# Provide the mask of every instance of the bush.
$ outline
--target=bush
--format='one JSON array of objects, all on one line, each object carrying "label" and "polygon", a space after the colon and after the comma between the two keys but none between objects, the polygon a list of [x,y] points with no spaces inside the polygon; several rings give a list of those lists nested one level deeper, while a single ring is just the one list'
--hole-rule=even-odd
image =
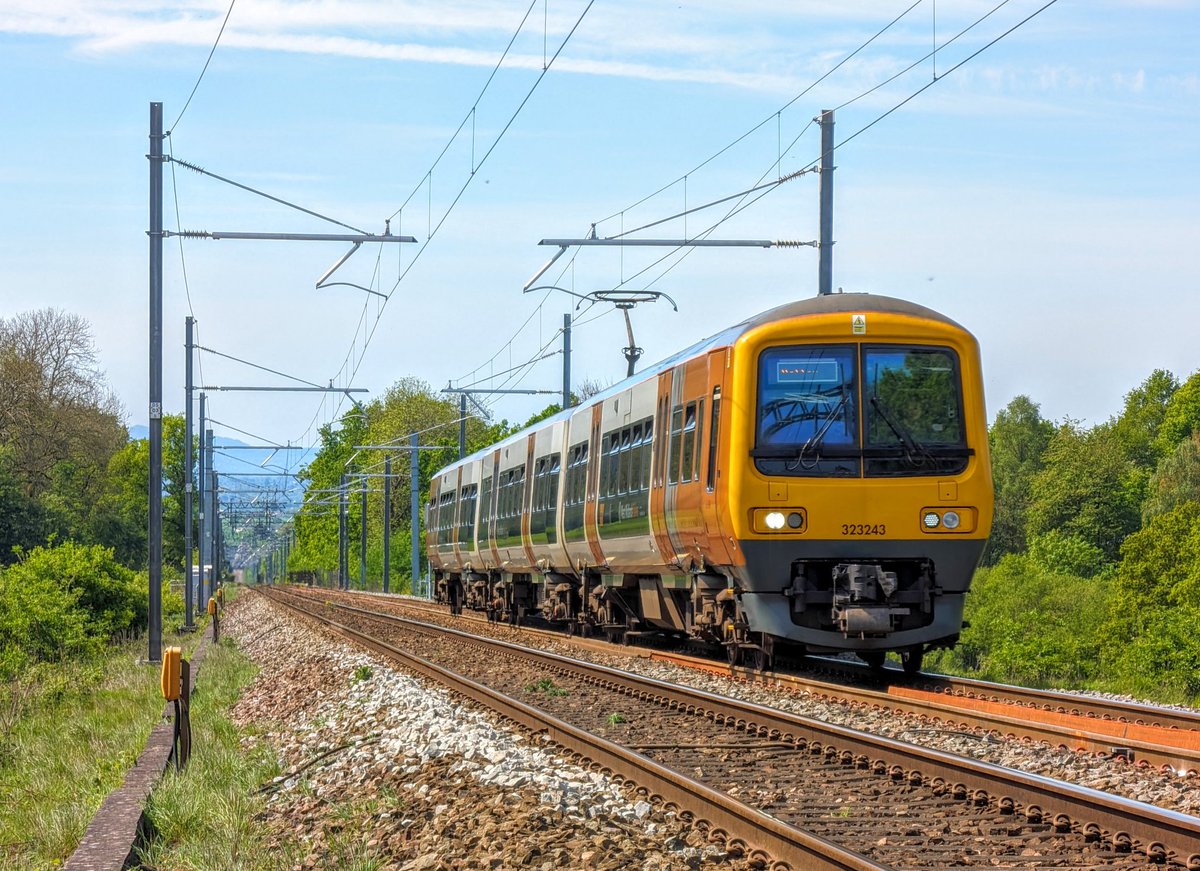
[{"label": "bush", "polygon": [[62,587],[48,576],[24,576],[12,567],[0,574],[0,679],[10,681],[34,663],[41,661],[54,661],[81,656],[96,649],[96,640],[88,631],[88,615],[78,607],[79,592]]},{"label": "bush", "polygon": [[96,651],[111,638],[144,627],[147,617],[146,575],[141,576],[117,562],[111,549],[68,542],[54,547],[39,547],[21,555],[20,561],[0,573],[0,673],[9,678],[31,663],[80,657]]},{"label": "bush", "polygon": [[1100,631],[1110,593],[1110,583],[1102,578],[1085,578],[1041,564],[1029,556],[1012,554],[1004,556],[996,566],[976,572],[964,617],[970,625],[962,633],[958,647],[936,659],[937,667],[976,672],[985,679],[1039,686],[1078,686],[1095,677]]}]

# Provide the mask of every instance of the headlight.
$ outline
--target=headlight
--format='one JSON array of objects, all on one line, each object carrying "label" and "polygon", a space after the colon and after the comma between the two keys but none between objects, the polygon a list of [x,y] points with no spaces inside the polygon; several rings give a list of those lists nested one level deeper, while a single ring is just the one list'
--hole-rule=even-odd
[{"label": "headlight", "polygon": [[938,535],[962,535],[974,533],[978,522],[978,510],[973,507],[958,506],[954,507],[927,506],[920,510],[920,524],[924,533]]},{"label": "headlight", "polygon": [[801,507],[771,507],[752,508],[751,517],[751,523],[753,531],[758,534],[779,535],[802,535],[807,533],[807,514],[805,509]]}]

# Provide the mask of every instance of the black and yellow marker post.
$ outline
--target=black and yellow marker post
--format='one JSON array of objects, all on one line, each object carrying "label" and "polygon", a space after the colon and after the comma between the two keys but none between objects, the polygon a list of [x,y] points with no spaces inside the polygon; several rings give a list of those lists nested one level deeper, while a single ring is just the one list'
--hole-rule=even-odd
[{"label": "black and yellow marker post", "polygon": [[217,601],[216,597],[210,597],[208,601],[207,612],[211,618],[213,631],[212,638],[213,643],[219,642],[219,619]]},{"label": "black and yellow marker post", "polygon": [[191,733],[189,708],[190,692],[190,663],[182,658],[180,647],[168,647],[163,650],[161,680],[161,689],[164,699],[174,704],[174,758],[177,771],[182,769],[186,764],[190,755]]}]

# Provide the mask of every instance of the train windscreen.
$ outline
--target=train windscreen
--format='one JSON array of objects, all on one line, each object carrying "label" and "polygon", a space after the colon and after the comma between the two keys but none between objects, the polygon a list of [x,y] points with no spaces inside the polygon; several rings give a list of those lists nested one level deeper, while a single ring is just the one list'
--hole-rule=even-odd
[{"label": "train windscreen", "polygon": [[965,442],[959,369],[956,355],[949,349],[889,345],[885,346],[822,345],[769,348],[760,355],[755,456],[757,466],[763,473],[799,476],[899,476],[952,474],[965,468],[970,453]]}]

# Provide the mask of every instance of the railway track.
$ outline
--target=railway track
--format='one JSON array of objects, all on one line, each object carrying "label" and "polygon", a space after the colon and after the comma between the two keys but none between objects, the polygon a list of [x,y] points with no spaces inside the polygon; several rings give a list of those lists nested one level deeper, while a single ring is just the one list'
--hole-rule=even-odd
[{"label": "railway track", "polygon": [[[451,680],[466,694],[625,777],[707,823],[734,847],[772,858],[781,867],[1052,867],[1143,867],[1149,861],[1165,867],[1200,869],[1200,820],[1114,796],[831,725],[755,705],[411,619],[305,595],[275,591],[272,599],[304,610],[384,655],[398,657],[440,681]],[[499,699],[517,689],[523,700]],[[447,678],[447,664],[462,675]],[[420,647],[420,658],[402,650]]]},{"label": "railway track", "polygon": [[[1132,763],[1171,771],[1178,775],[1200,776],[1200,713],[1123,701],[1004,685],[939,675],[921,675],[915,679],[888,668],[882,677],[865,666],[843,660],[814,658],[817,673],[782,671],[763,674],[748,668],[727,666],[723,661],[669,650],[639,648],[637,654],[653,661],[667,662],[809,695],[818,699],[879,709],[890,709],[927,719],[929,724],[956,730],[980,730],[1014,738],[1040,741],[1056,747],[1113,757]],[[518,631],[608,654],[627,649],[596,639],[567,638],[562,632],[522,626]],[[445,608],[413,600],[344,591],[335,595],[392,602],[446,619]],[[464,613],[455,619],[487,624],[484,617]]]}]

